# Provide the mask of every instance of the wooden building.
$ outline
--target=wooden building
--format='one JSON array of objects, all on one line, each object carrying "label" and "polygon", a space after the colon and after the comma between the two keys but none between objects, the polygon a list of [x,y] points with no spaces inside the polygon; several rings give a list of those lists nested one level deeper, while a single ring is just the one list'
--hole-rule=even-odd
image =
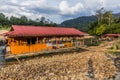
[{"label": "wooden building", "polygon": [[120,34],[105,34],[104,37],[112,37],[116,38],[120,37]]},{"label": "wooden building", "polygon": [[110,41],[118,38],[119,36],[120,38],[120,34],[106,34],[102,36],[102,39],[105,40],[110,40]]},{"label": "wooden building", "polygon": [[54,27],[40,26],[27,26],[13,25],[10,31],[11,32],[6,33],[6,35],[8,38],[8,44],[10,48],[10,53],[13,54],[19,54],[33,52],[39,52],[39,51],[52,49],[61,48],[76,46],[83,46],[84,44],[84,37],[83,37],[85,33],[73,28]]}]

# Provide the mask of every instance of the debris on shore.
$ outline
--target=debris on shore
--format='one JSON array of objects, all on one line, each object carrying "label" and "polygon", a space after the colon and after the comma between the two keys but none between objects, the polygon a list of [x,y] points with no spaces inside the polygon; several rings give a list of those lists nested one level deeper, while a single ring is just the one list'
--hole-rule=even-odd
[{"label": "debris on shore", "polygon": [[[115,62],[108,57],[107,57],[105,53],[101,52],[85,51],[87,52],[83,52],[79,53],[75,52],[72,54],[68,54],[56,55],[48,57],[35,58],[27,61],[22,62],[21,64],[17,64],[11,65],[7,67],[4,67],[0,69],[0,79],[5,80],[31,80],[29,79],[38,80],[90,80],[91,78],[99,80],[106,80],[113,79],[118,70],[115,66],[114,63]],[[93,77],[90,76],[92,75]],[[91,69],[93,70],[90,70]]]}]

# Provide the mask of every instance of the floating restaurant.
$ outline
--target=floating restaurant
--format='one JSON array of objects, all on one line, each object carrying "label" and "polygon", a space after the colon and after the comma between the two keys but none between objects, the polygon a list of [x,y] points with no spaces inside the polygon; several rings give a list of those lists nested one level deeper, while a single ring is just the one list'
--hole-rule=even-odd
[{"label": "floating restaurant", "polygon": [[8,38],[8,45],[10,49],[10,53],[13,54],[20,54],[32,52],[39,52],[45,50],[49,50],[53,49],[64,48],[76,46],[84,46],[84,36],[86,33],[80,31],[74,28],[70,28],[56,27],[40,26],[29,26],[13,25],[10,31],[5,34]]}]

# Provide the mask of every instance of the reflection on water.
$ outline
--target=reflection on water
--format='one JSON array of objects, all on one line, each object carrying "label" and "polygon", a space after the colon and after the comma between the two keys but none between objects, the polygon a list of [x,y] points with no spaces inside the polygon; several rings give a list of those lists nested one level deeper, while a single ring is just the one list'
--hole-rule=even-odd
[{"label": "reflection on water", "polygon": [[5,60],[4,56],[3,56],[5,52],[4,53],[5,49],[5,46],[0,46],[0,68],[2,65],[5,61]]}]

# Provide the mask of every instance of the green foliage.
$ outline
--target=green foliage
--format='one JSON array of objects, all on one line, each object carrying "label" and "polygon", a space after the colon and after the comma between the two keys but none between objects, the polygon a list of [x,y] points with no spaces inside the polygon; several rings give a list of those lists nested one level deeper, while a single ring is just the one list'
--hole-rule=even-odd
[{"label": "green foliage", "polygon": [[[104,34],[113,34],[114,33],[115,34],[120,33],[120,18],[117,18],[113,17],[112,12],[111,11],[107,11],[101,14],[98,14],[97,13],[98,18],[98,21],[93,22],[90,24],[89,31],[88,29],[89,34],[100,36]],[[101,17],[100,17],[101,15],[103,16]],[[100,15],[99,17],[98,15],[99,15]]]},{"label": "green foliage", "polygon": [[113,50],[118,50],[118,45],[114,44],[113,46]]},{"label": "green foliage", "polygon": [[111,25],[106,27],[106,29],[105,33],[116,33],[114,34],[120,33],[120,23],[115,23],[111,24]]},{"label": "green foliage", "polygon": [[118,37],[118,42],[120,45],[120,37]]},{"label": "green foliage", "polygon": [[105,32],[106,28],[106,26],[104,25],[99,25],[101,26],[96,29],[96,35],[100,36],[101,35]]},{"label": "green foliage", "polygon": [[[96,12],[96,15],[92,16],[84,16],[73,19],[67,20],[61,23],[60,26],[67,27],[73,27],[78,29],[82,31],[88,32],[89,34],[96,35],[96,28],[101,25],[106,24],[107,26],[105,27],[110,26],[115,23],[115,24],[118,23],[116,24],[120,23],[120,13],[114,14],[113,15],[112,11],[107,11],[103,10],[103,11],[99,13],[103,14],[100,19],[102,19],[99,23],[98,25],[98,23],[99,19],[98,21],[98,17],[100,17]],[[109,28],[106,29],[105,33],[108,33],[106,31],[110,32],[107,30]]]},{"label": "green foliage", "polygon": [[8,31],[12,28],[10,26],[8,27],[0,27],[0,30],[8,30]]},{"label": "green foliage", "polygon": [[115,56],[120,55],[120,50],[119,52],[120,46],[120,36],[118,39],[118,42],[114,44],[113,45],[109,50],[109,54],[110,53],[113,55],[117,55]]},{"label": "green foliage", "polygon": [[10,29],[8,28],[12,25],[29,25],[42,26],[58,26],[56,25],[58,24],[54,23],[48,19],[44,18],[46,17],[42,17],[39,19],[33,20],[29,19],[25,16],[21,16],[20,18],[12,16],[11,15],[10,19],[7,17],[2,13],[0,13],[0,29]]},{"label": "green foliage", "polygon": [[96,34],[96,28],[92,28],[94,29],[91,29],[87,32],[92,35]]},{"label": "green foliage", "polygon": [[109,51],[109,53],[110,53],[114,55],[118,54],[117,53],[118,47],[118,45],[114,44]]},{"label": "green foliage", "polygon": [[94,38],[94,40],[93,38],[91,43],[91,39],[85,39],[85,45],[90,46],[99,46],[101,42],[96,39],[98,38]]}]

